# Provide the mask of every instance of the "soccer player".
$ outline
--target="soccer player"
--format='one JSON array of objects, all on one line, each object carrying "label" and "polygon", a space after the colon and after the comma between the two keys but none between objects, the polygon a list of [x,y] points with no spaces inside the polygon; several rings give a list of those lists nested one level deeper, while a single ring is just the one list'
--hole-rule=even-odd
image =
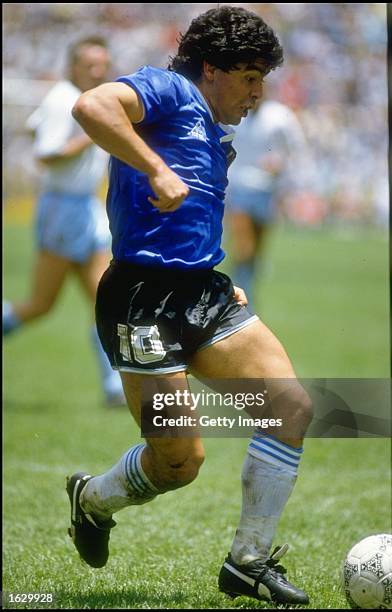
[{"label": "soccer player", "polygon": [[[282,62],[282,49],[273,31],[258,16],[241,8],[225,7],[208,11],[193,20],[167,70],[148,67],[83,94],[74,107],[74,115],[92,139],[111,154],[107,207],[113,239],[113,259],[98,288],[96,310],[98,331],[113,366],[120,371],[131,414],[141,424],[141,397],[146,387],[175,393],[187,389],[186,373],[189,368],[201,378],[271,379],[268,390],[271,396],[285,395],[283,378],[291,381],[285,437],[256,432],[250,442],[242,473],[243,491],[242,515],[229,553],[219,575],[219,590],[234,596],[243,594],[280,603],[307,604],[308,596],[284,577],[282,566],[276,564],[286,548],[270,552],[278,520],[296,481],[304,434],[311,417],[310,400],[296,379],[293,368],[281,344],[262,322],[247,311],[245,294],[214,268],[224,258],[221,241],[224,192],[227,184],[227,167],[233,156],[231,124],[239,124],[261,96],[264,77]],[[92,567],[103,567],[107,562],[110,529],[116,525],[111,515],[128,506],[147,503],[165,492],[188,485],[196,478],[205,454],[200,436],[150,436],[128,449],[111,469],[98,477],[79,471],[66,480],[71,507],[71,527],[69,532],[81,557]]]},{"label": "soccer player", "polygon": [[[40,106],[28,119],[27,126],[35,135],[34,152],[36,157],[46,168],[36,214],[36,236],[38,247],[30,295],[27,300],[20,303],[3,302],[3,336],[10,333],[50,311],[54,305],[66,278],[72,272],[76,274],[89,301],[94,305],[98,283],[109,262],[110,234],[105,213],[95,194],[107,168],[107,154],[93,143],[72,117],[72,107],[82,92],[102,84],[106,79],[111,60],[106,41],[98,36],[83,39],[73,45],[69,52],[69,79],[58,82],[47,95]],[[119,374],[112,369],[101,344],[94,324],[91,330],[91,339],[101,372],[104,395],[109,406],[125,402]]]},{"label": "soccer player", "polygon": [[285,192],[298,189],[299,174],[301,170],[301,181],[306,167],[309,175],[310,162],[307,152],[306,139],[301,125],[295,114],[289,107],[274,100],[264,99],[259,101],[236,131],[235,142],[237,156],[229,171],[229,186],[226,199],[232,239],[233,279],[245,291],[250,309],[254,311],[254,287],[256,279],[256,266],[259,260],[263,261],[268,234],[277,217],[279,204]]}]

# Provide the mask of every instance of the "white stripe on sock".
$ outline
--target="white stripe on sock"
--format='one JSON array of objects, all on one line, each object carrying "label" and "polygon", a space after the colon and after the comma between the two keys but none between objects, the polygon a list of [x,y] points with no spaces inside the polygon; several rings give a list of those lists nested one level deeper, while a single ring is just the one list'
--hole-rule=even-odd
[{"label": "white stripe on sock", "polygon": [[128,480],[133,488],[143,496],[149,493],[157,494],[158,490],[150,481],[142,468],[141,457],[143,450],[147,446],[143,443],[133,448],[129,451],[126,461],[126,473]]},{"label": "white stripe on sock", "polygon": [[126,459],[126,475],[129,482],[133,489],[140,494],[144,494],[145,490],[143,484],[138,481],[138,475],[134,473],[134,456],[137,451],[138,447],[133,447],[129,452]]},{"label": "white stripe on sock", "polygon": [[300,457],[295,457],[286,454],[276,448],[277,447],[270,446],[259,441],[252,440],[252,444],[262,451],[264,451],[268,454],[270,454],[280,459],[284,462],[287,461],[291,464],[298,465],[300,461]]},{"label": "white stripe on sock", "polygon": [[138,454],[136,458],[136,468],[140,477],[143,481],[148,489],[149,490],[154,493],[158,493],[158,490],[151,482],[145,473],[142,466],[141,462],[141,458],[142,452],[146,445],[142,444],[142,449]]},{"label": "white stripe on sock", "polygon": [[285,470],[296,476],[298,471],[298,463],[293,463],[288,460],[276,457],[274,454],[262,449],[258,447],[252,442],[248,447],[248,454],[268,464],[273,465],[280,468]]},{"label": "white stripe on sock", "polygon": [[283,453],[296,458],[303,453],[302,447],[298,448],[290,447],[290,446],[271,436],[267,436],[259,433],[255,433],[252,439],[257,441],[264,442],[268,445],[270,445],[278,449]]}]

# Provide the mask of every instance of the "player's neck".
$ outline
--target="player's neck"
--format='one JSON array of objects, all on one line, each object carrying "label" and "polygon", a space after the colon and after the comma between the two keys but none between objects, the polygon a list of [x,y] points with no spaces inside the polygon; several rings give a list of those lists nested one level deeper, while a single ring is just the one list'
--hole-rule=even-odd
[{"label": "player's neck", "polygon": [[194,83],[194,84],[198,89],[203,97],[206,103],[211,112],[214,122],[217,123],[219,122],[216,111],[215,111],[213,102],[212,101],[208,91],[208,87],[202,82],[198,82],[200,83]]}]

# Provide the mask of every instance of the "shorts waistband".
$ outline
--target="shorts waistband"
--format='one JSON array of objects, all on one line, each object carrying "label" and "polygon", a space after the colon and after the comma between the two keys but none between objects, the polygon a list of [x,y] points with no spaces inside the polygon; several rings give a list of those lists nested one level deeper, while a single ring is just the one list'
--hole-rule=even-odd
[{"label": "shorts waistband", "polygon": [[189,279],[190,277],[197,278],[209,276],[214,270],[214,268],[193,269],[175,268],[170,268],[163,266],[149,266],[121,260],[112,259],[109,266],[113,269],[118,269],[146,276],[150,275],[163,274],[167,276],[184,277]]}]

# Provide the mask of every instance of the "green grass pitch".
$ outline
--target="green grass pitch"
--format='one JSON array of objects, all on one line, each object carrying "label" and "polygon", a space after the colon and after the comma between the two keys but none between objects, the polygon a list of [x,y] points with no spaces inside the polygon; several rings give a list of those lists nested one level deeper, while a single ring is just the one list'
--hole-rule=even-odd
[{"label": "green grass pitch", "polygon": [[[7,608],[33,608],[34,604],[9,604],[9,593],[54,593],[54,604],[41,604],[43,608],[78,609],[148,609],[269,608],[268,604],[245,598],[231,601],[217,591],[217,575],[231,542],[240,511],[240,470],[247,442],[243,439],[205,439],[207,458],[198,479],[187,488],[161,496],[146,506],[129,508],[115,515],[118,523],[111,536],[111,556],[106,567],[96,571],[81,563],[68,535],[69,510],[64,477],[80,469],[100,473],[112,465],[128,447],[139,440],[139,432],[125,409],[107,410],[102,404],[94,358],[90,350],[88,330],[91,314],[73,279],[52,314],[4,342],[4,405],[3,606]],[[258,299],[264,320],[282,340],[301,377],[389,377],[388,246],[385,233],[367,230],[351,234],[320,230],[308,231],[280,228],[271,239],[265,277],[261,279]],[[290,542],[291,548],[284,560],[291,579],[309,593],[312,607],[320,609],[349,608],[339,588],[340,565],[348,549],[367,534],[390,531],[390,470],[389,441],[384,439],[307,439],[297,485],[280,522],[275,543]],[[33,251],[30,229],[8,223],[4,231],[4,294],[7,299],[21,298],[26,294]]]}]

